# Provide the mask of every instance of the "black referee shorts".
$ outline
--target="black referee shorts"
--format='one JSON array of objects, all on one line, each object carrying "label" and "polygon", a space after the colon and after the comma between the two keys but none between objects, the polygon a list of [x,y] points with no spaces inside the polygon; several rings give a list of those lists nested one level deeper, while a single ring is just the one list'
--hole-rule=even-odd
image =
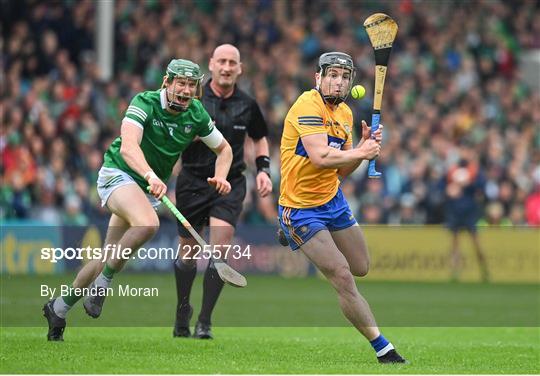
[{"label": "black referee shorts", "polygon": [[[198,232],[205,226],[209,224],[209,217],[214,217],[225,221],[234,226],[235,226],[241,213],[243,203],[246,193],[246,180],[243,174],[230,180],[231,188],[231,192],[227,195],[219,195],[213,186],[209,185],[206,178],[197,177],[186,170],[182,170],[178,176],[175,190],[176,194],[176,205],[178,209]],[[177,221],[179,236],[187,238],[192,237],[181,223]]]}]

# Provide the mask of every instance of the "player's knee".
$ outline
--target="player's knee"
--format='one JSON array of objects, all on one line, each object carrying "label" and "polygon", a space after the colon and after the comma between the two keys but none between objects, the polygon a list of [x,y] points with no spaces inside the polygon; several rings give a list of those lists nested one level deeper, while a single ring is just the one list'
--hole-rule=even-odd
[{"label": "player's knee", "polygon": [[149,239],[153,237],[157,232],[159,228],[159,220],[156,214],[152,215],[154,216],[149,216],[141,218],[131,221],[130,225],[137,228],[137,231],[141,237],[145,239]]},{"label": "player's knee", "polygon": [[354,267],[356,268],[354,268],[352,271],[354,276],[361,277],[363,277],[367,275],[369,271],[369,260],[367,260]]},{"label": "player's knee", "polygon": [[146,224],[144,227],[143,225],[144,237],[148,239],[152,238],[157,232],[159,228],[159,220],[158,220],[155,222]]},{"label": "player's knee", "polygon": [[152,228],[154,227],[159,228],[159,219],[156,213],[154,212],[150,212],[130,219],[129,223],[131,227],[147,227]]},{"label": "player's knee", "polygon": [[345,292],[350,290],[355,285],[354,278],[349,267],[347,266],[340,266],[333,270],[332,280],[336,288],[339,291]]}]

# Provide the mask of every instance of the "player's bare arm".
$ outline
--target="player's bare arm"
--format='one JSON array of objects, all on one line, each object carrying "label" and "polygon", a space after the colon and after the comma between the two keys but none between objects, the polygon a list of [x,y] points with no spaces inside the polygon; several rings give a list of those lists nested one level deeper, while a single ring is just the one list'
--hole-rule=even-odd
[{"label": "player's bare arm", "polygon": [[216,147],[211,149],[217,156],[215,164],[215,173],[214,177],[207,179],[209,184],[215,187],[218,193],[224,195],[230,193],[231,189],[231,185],[226,179],[229,172],[230,167],[232,163],[233,157],[232,149],[228,142],[223,138],[220,144]]},{"label": "player's bare arm", "polygon": [[[257,165],[257,170],[258,170],[256,178],[257,191],[261,197],[265,197],[269,195],[272,191],[272,182],[268,171],[264,168],[260,168]],[[261,160],[261,163],[264,163],[265,158],[268,158],[269,153],[269,149],[268,142],[266,137],[263,137],[257,140],[253,139],[254,148],[257,161]],[[269,158],[268,163],[269,165]]]},{"label": "player's bare arm", "polygon": [[[343,178],[348,176],[358,168],[362,161],[354,162],[349,165],[342,167],[338,169],[338,174]],[[366,122],[362,119],[362,137],[356,147],[357,148],[361,147],[363,143],[371,138],[371,131]],[[381,123],[378,130],[373,134],[375,140],[380,144],[382,141],[382,130],[384,127]],[[351,148],[350,144],[345,144],[342,150],[350,150]]]},{"label": "player's bare arm", "polygon": [[314,134],[301,137],[302,142],[311,161],[317,168],[326,169],[334,169],[344,167],[353,163],[359,163],[365,159],[373,159],[379,155],[381,146],[377,140],[369,139],[362,143],[359,147],[348,150],[339,150],[328,145],[328,136],[325,134]]},{"label": "player's bare arm", "polygon": [[143,152],[139,146],[142,139],[143,133],[142,129],[126,121],[124,121],[121,126],[121,134],[122,142],[120,152],[122,156],[128,165],[132,169],[147,180],[150,187],[150,193],[154,195],[156,198],[161,199],[166,192],[167,188],[165,184],[159,179],[145,159]]}]

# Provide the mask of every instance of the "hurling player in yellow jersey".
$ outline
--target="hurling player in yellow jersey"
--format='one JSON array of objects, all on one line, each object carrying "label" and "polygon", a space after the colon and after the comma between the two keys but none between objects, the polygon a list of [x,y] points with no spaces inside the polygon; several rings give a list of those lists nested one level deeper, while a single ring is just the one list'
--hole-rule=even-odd
[{"label": "hurling player in yellow jersey", "polygon": [[281,142],[281,180],[279,206],[280,226],[293,251],[299,249],[307,256],[328,279],[338,293],[340,306],[345,316],[371,343],[380,363],[401,363],[405,361],[396,351],[391,343],[381,335],[367,301],[360,295],[353,276],[366,276],[369,266],[369,256],[363,235],[341,191],[339,177],[344,178],[356,169],[362,161],[376,158],[379,154],[382,137],[381,128],[372,136],[366,123],[362,121],[362,141],[353,149],[352,140],[353,116],[350,108],[344,102],[354,82],[355,70],[352,58],[347,53],[331,52],[320,56],[316,75],[316,88],[302,94],[293,105],[286,117]]}]

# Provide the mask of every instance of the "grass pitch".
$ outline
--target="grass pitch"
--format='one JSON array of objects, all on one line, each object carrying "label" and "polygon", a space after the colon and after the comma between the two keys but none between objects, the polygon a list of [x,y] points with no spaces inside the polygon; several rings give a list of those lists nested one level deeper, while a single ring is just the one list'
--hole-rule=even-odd
[{"label": "grass pitch", "polygon": [[[226,288],[217,306],[214,317],[216,339],[211,341],[171,338],[176,299],[172,274],[126,274],[115,276],[115,284],[126,283],[135,286],[157,286],[160,290],[160,297],[130,298],[114,296],[107,299],[102,317],[94,321],[84,315],[80,302],[70,314],[63,344],[46,342],[46,321],[41,315],[41,307],[46,299],[39,296],[39,284],[46,283],[52,286],[71,280],[73,276],[2,276],[0,352],[0,373],[62,373],[67,374],[110,373],[199,373],[266,374],[297,373],[356,374],[360,373],[463,374],[503,373],[540,374],[540,342],[538,285],[504,285],[359,282],[359,288],[370,303],[384,334],[411,363],[404,365],[379,365],[370,346],[343,318],[334,292],[327,282],[316,278],[291,279],[263,276],[249,276],[249,286],[245,289]],[[197,315],[201,299],[201,276],[197,277],[191,299]]]},{"label": "grass pitch", "polygon": [[489,374],[507,373],[538,374],[540,370],[539,328],[389,328],[384,331],[411,363],[404,365],[379,365],[370,346],[351,328],[215,328],[216,340],[174,339],[171,335],[171,328],[76,328],[67,330],[64,343],[46,343],[44,328],[2,328],[2,373],[57,373],[74,374],[103,373],[158,374],[162,373],[257,374],[305,373],[348,374],[368,373],[373,374],[409,373],[450,374],[454,373]]}]

